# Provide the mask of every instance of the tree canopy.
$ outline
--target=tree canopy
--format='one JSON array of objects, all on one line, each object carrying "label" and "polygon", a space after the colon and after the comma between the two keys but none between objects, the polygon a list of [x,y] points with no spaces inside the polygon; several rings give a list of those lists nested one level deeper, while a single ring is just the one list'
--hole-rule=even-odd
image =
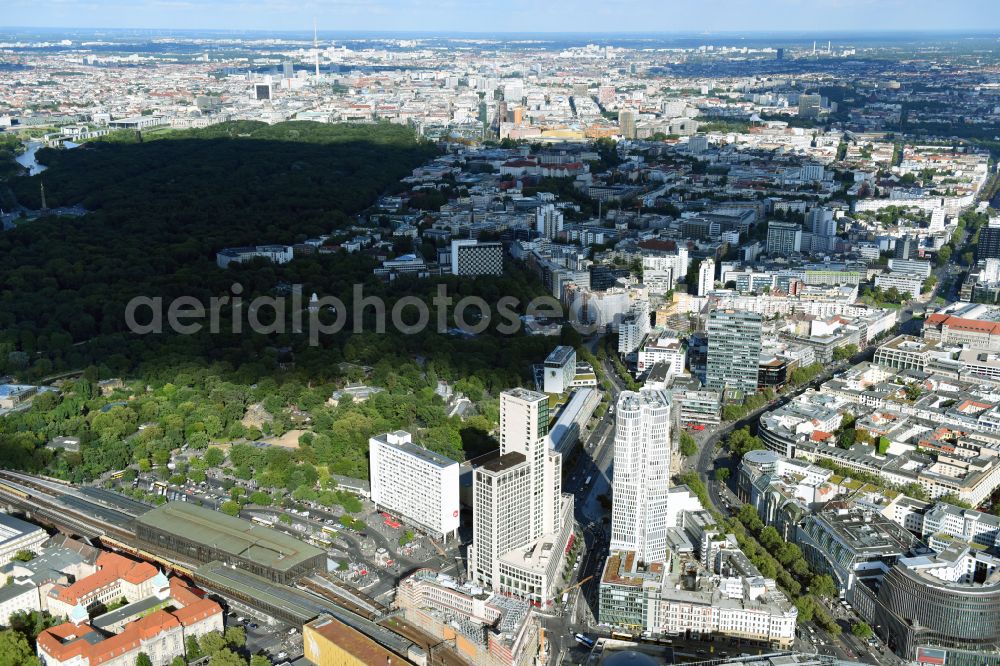
[{"label": "tree canopy", "polygon": [[[171,138],[132,144],[93,142],[74,150],[41,149],[36,157],[49,166],[43,175],[14,179],[10,185],[22,205],[38,208],[42,178],[49,206],[84,205],[91,213],[77,218],[43,217],[0,235],[0,344],[0,372],[4,372],[9,352],[20,351],[36,359],[41,371],[86,364],[82,361],[121,355],[120,362],[140,355],[134,337],[123,343],[125,305],[134,296],[163,297],[192,296],[206,302],[240,280],[249,294],[269,293],[279,280],[272,266],[244,266],[242,272],[218,270],[214,253],[226,247],[272,243],[290,244],[347,227],[354,215],[373,203],[376,197],[436,153],[431,145],[418,142],[412,131],[396,125],[331,125],[307,122],[265,123],[241,121],[166,135]],[[288,278],[325,293],[339,293],[331,284],[369,276],[374,263],[369,256],[314,257],[289,268]],[[306,276],[339,276],[313,281]]]},{"label": "tree canopy", "polygon": [[25,637],[17,631],[7,629],[0,632],[0,666],[39,666],[40,662]]}]

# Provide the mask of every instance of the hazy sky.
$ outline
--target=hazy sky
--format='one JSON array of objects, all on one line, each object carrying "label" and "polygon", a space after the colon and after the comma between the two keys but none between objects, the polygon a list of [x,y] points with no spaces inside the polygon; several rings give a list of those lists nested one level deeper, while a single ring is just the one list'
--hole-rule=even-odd
[{"label": "hazy sky", "polygon": [[6,0],[0,14],[0,26],[221,29],[278,31],[310,29],[315,16],[322,30],[456,31],[585,32],[704,32],[902,30],[1000,30],[1000,0],[487,0]]}]

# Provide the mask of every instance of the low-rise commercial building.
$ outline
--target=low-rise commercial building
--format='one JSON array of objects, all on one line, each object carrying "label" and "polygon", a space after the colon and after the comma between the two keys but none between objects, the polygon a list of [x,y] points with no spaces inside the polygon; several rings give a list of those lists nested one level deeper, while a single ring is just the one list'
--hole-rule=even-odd
[{"label": "low-rise commercial building", "polygon": [[850,592],[860,577],[884,574],[895,561],[908,555],[920,545],[917,537],[892,521],[876,513],[861,511],[839,511],[829,510],[807,516],[799,527],[794,539],[806,559],[815,570],[830,574],[841,592]]},{"label": "low-rise commercial building", "polygon": [[797,609],[777,587],[774,581],[763,579],[744,556],[742,560],[747,571],[739,571],[724,558],[720,575],[713,575],[695,560],[673,554],[669,566],[659,563],[641,563],[633,552],[616,552],[607,558],[601,582],[599,608],[599,621],[617,627],[648,632],[653,635],[724,636],[785,648],[794,642]]},{"label": "low-rise commercial building", "polygon": [[928,342],[912,336],[899,335],[879,346],[876,350],[873,362],[880,365],[899,370],[906,369],[912,369],[925,370],[935,354],[936,346]]},{"label": "low-rise commercial building", "polygon": [[303,626],[304,657],[317,666],[369,666],[373,664],[407,664],[422,665],[428,663],[426,652],[413,646],[404,654],[399,654],[345,623],[330,615],[323,615]]},{"label": "low-rise commercial building", "polygon": [[682,423],[686,424],[690,423],[706,425],[718,425],[721,421],[721,398],[719,392],[708,390],[700,391],[685,391],[679,394],[675,394],[675,403],[677,404],[679,417]]},{"label": "low-rise commercial building", "polygon": [[561,394],[565,392],[571,387],[576,375],[576,352],[574,348],[569,346],[557,346],[546,358],[543,365],[544,370],[543,389],[545,393],[554,394]]},{"label": "low-rise commercial building", "polygon": [[665,566],[663,562],[646,563],[641,561],[634,551],[614,551],[606,559],[599,590],[599,622],[631,630],[644,631],[656,624],[657,604],[665,579]]},{"label": "low-rise commercial building", "polygon": [[638,353],[637,373],[641,374],[649,370],[657,363],[663,363],[668,369],[668,375],[680,375],[685,372],[686,362],[686,349],[680,340],[671,336],[661,336],[654,338],[651,334]]},{"label": "low-rise commercial building", "polygon": [[994,666],[1000,663],[1000,560],[959,542],[941,552],[898,559],[881,580],[873,580],[857,588],[853,601],[854,606],[894,652],[904,659],[919,663],[939,663],[951,666]]},{"label": "low-rise commercial building", "polygon": [[920,525],[921,538],[928,539],[939,533],[988,548],[1000,549],[1000,517],[975,510],[962,508],[945,502],[938,502],[923,513]]},{"label": "low-rise commercial building", "polygon": [[456,651],[470,662],[479,666],[511,666],[529,663],[539,650],[539,629],[531,614],[531,604],[518,598],[486,593],[480,589],[459,583],[449,576],[428,570],[419,570],[399,583],[395,604],[402,609],[407,620],[442,640],[453,641]]}]

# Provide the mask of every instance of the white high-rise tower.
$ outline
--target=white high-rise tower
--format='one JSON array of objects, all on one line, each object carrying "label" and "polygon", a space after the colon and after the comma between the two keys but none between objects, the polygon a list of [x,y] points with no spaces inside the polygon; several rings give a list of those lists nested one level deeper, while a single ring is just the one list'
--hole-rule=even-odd
[{"label": "white high-rise tower", "polygon": [[550,460],[548,432],[549,420],[548,396],[543,393],[522,389],[513,389],[500,394],[500,455],[518,453],[526,457],[531,475],[530,513],[532,517],[531,538],[537,538],[546,532],[553,531],[556,526],[555,520],[561,483],[561,456],[556,460]]},{"label": "white high-rise tower", "polygon": [[699,266],[698,275],[697,296],[705,296],[714,288],[715,272],[715,264],[714,260],[710,258],[706,258]]},{"label": "white high-rise tower", "polygon": [[572,526],[572,496],[561,494],[561,455],[550,448],[548,433],[548,395],[524,389],[513,389],[502,393],[500,405],[500,449],[496,454],[480,462],[473,474],[473,541],[468,550],[468,574],[470,582],[501,593],[515,595],[542,604],[551,599]]},{"label": "white high-rise tower", "polygon": [[667,504],[669,492],[671,442],[670,438],[671,404],[669,395],[663,391],[645,388],[637,392],[624,391],[619,397],[616,413],[616,428],[614,458],[612,525],[610,547],[612,551],[635,551],[639,560],[649,563],[665,561],[667,541]]},{"label": "white high-rise tower", "polygon": [[545,204],[536,211],[536,231],[541,234],[544,238],[553,239],[563,230],[564,218],[563,212],[557,209],[553,204]]}]

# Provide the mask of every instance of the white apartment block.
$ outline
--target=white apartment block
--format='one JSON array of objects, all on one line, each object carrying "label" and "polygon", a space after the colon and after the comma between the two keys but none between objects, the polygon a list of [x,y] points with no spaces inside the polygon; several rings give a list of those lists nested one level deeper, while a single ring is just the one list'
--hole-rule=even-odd
[{"label": "white apartment block", "polygon": [[665,293],[673,289],[681,278],[685,276],[688,268],[689,260],[687,247],[679,247],[676,254],[670,255],[647,255],[642,257],[643,269],[643,284],[648,287],[651,293],[658,294]]},{"label": "white apartment block", "polygon": [[[817,299],[809,296],[735,295],[726,295],[718,299],[718,307],[728,309],[743,310],[757,313],[770,317],[778,314],[785,315],[796,313],[810,314],[819,317],[831,317],[835,315],[842,315],[852,317],[874,317],[885,318],[885,325],[881,330],[886,330],[895,324],[896,314],[894,310],[883,310],[855,304],[856,293],[851,299]],[[695,312],[704,306],[704,299],[689,299],[681,302],[687,312]]]},{"label": "white apartment block", "polygon": [[576,374],[576,352],[574,348],[569,346],[557,346],[544,361],[544,368],[543,389],[546,394],[561,394],[567,391],[573,384]]},{"label": "white apartment block", "polygon": [[263,245],[257,246],[226,248],[217,252],[217,265],[221,268],[226,268],[232,263],[239,263],[258,258],[264,258],[276,264],[284,264],[290,262],[293,258],[293,247],[285,245]]},{"label": "white apartment block", "polygon": [[[806,217],[807,227],[810,232],[815,236],[824,237],[828,237],[836,235],[837,224],[832,210],[818,206],[811,209]],[[821,171],[823,167],[818,167]]]},{"label": "white apartment block", "polygon": [[801,251],[802,231],[800,226],[794,223],[773,220],[768,222],[766,246],[768,254],[779,256],[785,256]]},{"label": "white apartment block", "polygon": [[373,437],[369,440],[371,497],[376,506],[411,523],[436,538],[446,539],[448,535],[456,535],[460,524],[459,477],[459,463],[414,443],[410,432],[396,431]]},{"label": "white apartment block", "polygon": [[711,595],[680,595],[676,598],[669,598],[674,591],[668,590],[658,604],[658,622],[656,626],[657,633],[668,634],[682,634],[687,630],[701,634],[717,634],[750,640],[766,641],[786,648],[794,642],[797,613],[794,608],[773,608],[773,604],[728,598],[713,599]]},{"label": "white apartment block", "polygon": [[888,261],[888,266],[892,274],[913,276],[925,279],[930,276],[932,269],[931,263],[925,260],[890,258]]},{"label": "white apartment block", "polygon": [[552,204],[545,204],[536,211],[535,224],[537,233],[550,240],[556,238],[563,229],[564,223],[564,214]]},{"label": "white apartment block", "polygon": [[921,524],[918,530],[925,540],[936,534],[944,534],[981,545],[987,548],[994,548],[1000,545],[1000,518],[971,509],[966,509],[943,502],[939,502],[927,510],[922,516]]},{"label": "white apartment block", "polygon": [[648,301],[640,300],[633,304],[619,326],[619,338],[618,353],[624,355],[630,354],[638,349],[651,329],[649,305]]},{"label": "white apartment block", "polygon": [[824,180],[825,170],[822,165],[810,164],[802,166],[800,170],[800,179],[803,181],[820,181]]},{"label": "white apartment block", "polygon": [[667,502],[669,491],[671,441],[670,437],[671,409],[670,397],[665,391],[643,389],[638,392],[622,392],[617,403],[614,463],[611,550],[632,551],[644,562],[664,562],[667,556]]},{"label": "white apartment block", "polygon": [[662,363],[669,367],[668,376],[680,375],[684,373],[686,364],[686,351],[679,339],[667,336],[663,336],[652,340],[648,339],[639,351],[637,365],[637,372],[642,373],[647,371],[658,363]]},{"label": "white apartment block", "polygon": [[715,264],[714,260],[710,258],[706,258],[699,266],[698,275],[697,296],[705,296],[714,289],[715,268]]},{"label": "white apartment block", "polygon": [[42,610],[40,602],[39,590],[36,584],[29,580],[14,580],[0,588],[0,624],[10,627],[10,615],[22,611],[26,612]]},{"label": "white apartment block", "polygon": [[928,231],[939,231],[944,230],[946,223],[946,211],[942,208],[936,208],[932,210],[930,221],[928,227]]}]

